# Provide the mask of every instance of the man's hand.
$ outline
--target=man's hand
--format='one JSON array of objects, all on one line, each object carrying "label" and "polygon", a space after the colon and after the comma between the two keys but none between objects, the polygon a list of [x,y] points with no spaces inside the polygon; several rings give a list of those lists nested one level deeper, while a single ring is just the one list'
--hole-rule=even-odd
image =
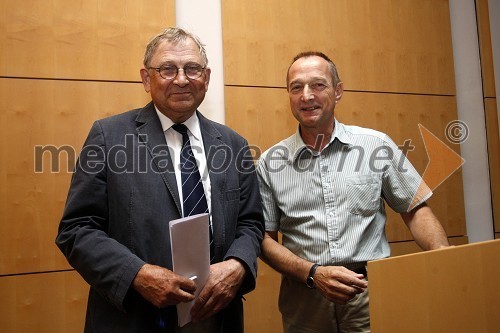
[{"label": "man's hand", "polygon": [[319,266],[316,271],[314,278],[316,288],[320,291],[325,298],[334,303],[344,305],[358,294],[363,292],[367,288],[368,284],[363,278],[363,274],[358,274],[344,267],[338,266]]},{"label": "man's hand", "polygon": [[183,302],[188,302],[194,300],[194,293],[196,290],[196,285],[192,280],[176,274],[169,270],[159,266],[145,264],[139,271],[132,283],[133,288],[142,295],[142,297],[157,307],[162,308],[170,305],[174,305]]},{"label": "man's hand", "polygon": [[208,281],[199,295],[197,300],[194,305],[191,312],[193,322],[199,322],[217,313],[228,305],[236,295],[243,282],[246,272],[245,268],[242,263],[235,259],[230,259],[210,266],[210,273]]}]

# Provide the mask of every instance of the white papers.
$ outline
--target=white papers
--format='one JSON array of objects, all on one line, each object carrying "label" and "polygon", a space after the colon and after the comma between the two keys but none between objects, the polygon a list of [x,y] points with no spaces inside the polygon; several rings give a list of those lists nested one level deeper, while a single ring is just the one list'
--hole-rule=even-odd
[{"label": "white papers", "polygon": [[190,311],[196,299],[206,283],[208,279],[210,271],[209,221],[209,215],[204,213],[170,221],[169,223],[171,251],[172,255],[173,272],[191,279],[196,283],[197,289],[195,293],[195,300],[187,303],[181,303],[177,304],[178,322],[180,328],[191,321]]}]

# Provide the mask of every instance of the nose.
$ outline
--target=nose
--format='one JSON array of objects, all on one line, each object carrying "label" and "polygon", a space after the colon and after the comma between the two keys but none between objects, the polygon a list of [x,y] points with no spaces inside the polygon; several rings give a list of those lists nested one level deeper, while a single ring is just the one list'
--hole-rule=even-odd
[{"label": "nose", "polygon": [[306,84],[303,89],[302,95],[302,99],[305,101],[307,101],[313,99],[313,93],[311,89],[308,84]]},{"label": "nose", "polygon": [[183,68],[178,68],[178,71],[176,76],[174,80],[174,83],[180,86],[185,86],[189,81],[185,73]]}]

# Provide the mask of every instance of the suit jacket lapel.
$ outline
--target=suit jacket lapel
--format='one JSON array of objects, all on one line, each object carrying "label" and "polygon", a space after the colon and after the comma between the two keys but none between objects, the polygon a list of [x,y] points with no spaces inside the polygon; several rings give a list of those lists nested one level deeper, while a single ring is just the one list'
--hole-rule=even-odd
[{"label": "suit jacket lapel", "polygon": [[201,131],[203,139],[204,147],[207,160],[207,167],[209,172],[211,185],[211,208],[213,231],[215,246],[222,246],[224,243],[224,204],[225,200],[224,196],[226,185],[226,166],[232,159],[232,155],[226,155],[229,153],[235,153],[230,151],[230,147],[221,140],[222,135],[208,119],[204,117],[201,113],[197,112],[199,118]]},{"label": "suit jacket lapel", "polygon": [[170,192],[178,210],[180,215],[182,211],[177,186],[173,164],[160,121],[152,102],[149,102],[139,113],[136,119],[138,125],[137,130],[139,143],[145,144],[150,155],[153,161],[152,166],[154,165],[157,169],[156,171],[160,174],[165,184]]}]

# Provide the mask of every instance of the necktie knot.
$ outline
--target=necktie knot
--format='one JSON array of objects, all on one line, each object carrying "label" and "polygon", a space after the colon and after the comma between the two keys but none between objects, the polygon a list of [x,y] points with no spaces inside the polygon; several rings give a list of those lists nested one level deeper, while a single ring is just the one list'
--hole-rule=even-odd
[{"label": "necktie knot", "polygon": [[184,136],[186,133],[187,135],[187,130],[188,130],[186,125],[182,124],[175,124],[171,127],[176,131]]}]

